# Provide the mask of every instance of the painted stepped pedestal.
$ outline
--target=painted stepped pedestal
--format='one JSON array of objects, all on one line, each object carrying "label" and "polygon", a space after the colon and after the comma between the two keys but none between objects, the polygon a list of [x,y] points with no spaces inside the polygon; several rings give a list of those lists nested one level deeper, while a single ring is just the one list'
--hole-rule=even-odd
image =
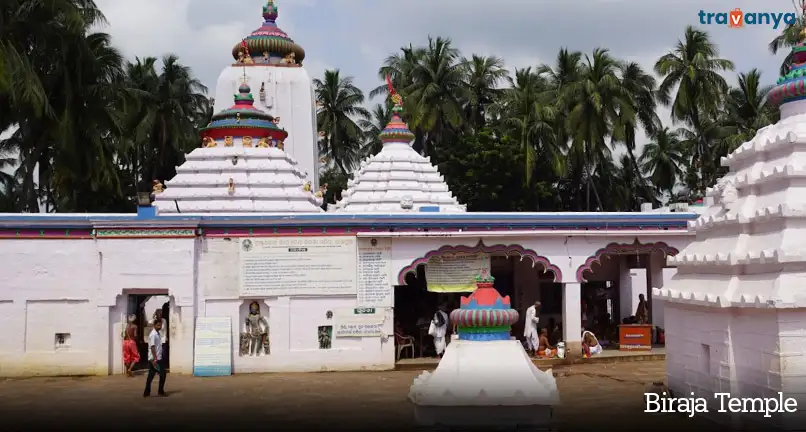
[{"label": "painted stepped pedestal", "polygon": [[501,297],[493,286],[493,278],[477,278],[477,290],[469,296],[462,298],[460,308],[452,312],[451,321],[457,324],[461,339],[450,344],[434,373],[424,372],[413,381],[408,398],[414,403],[416,420],[420,427],[449,428],[461,428],[550,430],[552,426],[552,407],[560,403],[555,379],[550,371],[541,371],[533,363],[517,339],[510,337],[510,326],[518,320],[518,312],[511,309],[509,297]]}]

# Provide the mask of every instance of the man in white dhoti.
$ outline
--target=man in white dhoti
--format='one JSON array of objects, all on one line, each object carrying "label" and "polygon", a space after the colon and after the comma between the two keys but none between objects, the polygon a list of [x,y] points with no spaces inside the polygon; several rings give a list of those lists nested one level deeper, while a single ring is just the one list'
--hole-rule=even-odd
[{"label": "man in white dhoti", "polygon": [[528,308],[525,315],[524,335],[527,345],[527,350],[534,354],[537,350],[539,346],[539,335],[538,331],[539,315],[541,304],[538,300],[533,305]]},{"label": "man in white dhoti", "polygon": [[445,306],[440,306],[434,315],[430,324],[429,333],[434,339],[434,344],[437,355],[441,358],[446,348],[446,335],[448,327],[448,323],[449,319],[448,315],[444,310]]}]

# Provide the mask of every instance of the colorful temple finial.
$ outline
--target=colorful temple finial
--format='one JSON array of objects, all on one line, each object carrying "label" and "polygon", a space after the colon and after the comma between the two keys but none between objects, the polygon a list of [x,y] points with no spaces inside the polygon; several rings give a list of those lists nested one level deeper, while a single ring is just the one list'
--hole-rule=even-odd
[{"label": "colorful temple finial", "polygon": [[266,4],[263,7],[263,17],[265,21],[275,22],[278,15],[278,6],[274,0],[267,0]]},{"label": "colorful temple finial", "polygon": [[402,142],[410,144],[415,139],[415,135],[410,131],[401,117],[403,110],[403,102],[402,98],[395,90],[392,84],[391,78],[387,74],[386,81],[391,100],[394,104],[390,121],[379,135],[380,140],[384,143]]},{"label": "colorful temple finial", "polygon": [[263,24],[233,48],[232,54],[235,61],[259,65],[263,64],[270,66],[282,65],[286,67],[301,64],[305,57],[305,50],[293,41],[284,31],[277,26],[276,21],[278,17],[278,7],[275,0],[267,0],[262,7]]},{"label": "colorful temple finial", "polygon": [[798,43],[793,46],[789,58],[790,62],[789,69],[784,75],[778,78],[776,85],[769,93],[768,100],[774,104],[783,104],[806,99],[806,0],[801,0],[801,7],[800,16],[797,22],[802,28],[798,36]]},{"label": "colorful temple finial", "polygon": [[510,330],[512,325],[518,322],[519,316],[518,312],[511,308],[511,302],[509,296],[501,297],[493,285],[494,278],[488,275],[485,268],[476,279],[476,290],[469,296],[463,297],[460,301],[460,309],[453,310],[449,317],[457,326],[462,340],[490,341],[507,340],[511,338]]}]

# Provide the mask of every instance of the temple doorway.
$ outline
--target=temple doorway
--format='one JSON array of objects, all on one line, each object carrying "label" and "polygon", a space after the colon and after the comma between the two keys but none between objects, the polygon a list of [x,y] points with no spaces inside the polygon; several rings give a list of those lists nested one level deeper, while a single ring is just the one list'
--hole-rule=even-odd
[{"label": "temple doorway", "polygon": [[[436,353],[432,338],[428,333],[429,326],[434,315],[439,307],[443,306],[448,314],[459,305],[460,293],[437,293],[428,291],[424,263],[416,267],[416,272],[406,275],[405,279],[406,285],[396,286],[394,290],[394,308],[396,355],[396,361],[405,358],[436,357]],[[453,330],[450,325],[448,331],[449,336]]]},{"label": "temple doorway", "polygon": [[[419,264],[415,271],[405,276],[406,285],[396,286],[394,290],[394,310],[396,354],[396,360],[411,358],[436,357],[436,351],[432,337],[428,333],[430,322],[441,305],[447,314],[460,307],[460,299],[471,294],[470,292],[460,292],[442,293],[428,291],[428,283],[426,275],[426,264]],[[492,255],[490,263],[490,272],[495,279],[494,285],[501,295],[511,297],[513,308],[517,303],[518,294],[515,287],[514,267],[519,258],[500,255]],[[449,322],[447,333],[448,344],[454,332],[453,324]]]},{"label": "temple doorway", "polygon": [[148,370],[148,336],[153,328],[153,319],[159,312],[164,320],[164,329],[166,342],[163,345],[163,354],[167,368],[170,364],[170,315],[171,310],[170,305],[170,298],[166,291],[163,293],[153,293],[145,294],[141,293],[133,294],[128,294],[126,319],[131,315],[135,315],[135,323],[137,326],[137,339],[136,339],[140,360],[132,369],[133,371]]}]

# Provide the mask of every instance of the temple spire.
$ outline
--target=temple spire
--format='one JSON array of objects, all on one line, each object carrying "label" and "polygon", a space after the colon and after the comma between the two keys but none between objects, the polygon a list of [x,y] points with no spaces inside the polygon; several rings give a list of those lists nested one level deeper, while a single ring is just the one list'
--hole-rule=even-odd
[{"label": "temple spire", "polygon": [[386,80],[388,91],[393,104],[391,117],[390,121],[379,135],[379,137],[384,144],[389,143],[405,143],[410,145],[415,137],[401,117],[403,110],[403,101],[401,96],[397,93],[392,84],[391,78],[387,74]]}]

